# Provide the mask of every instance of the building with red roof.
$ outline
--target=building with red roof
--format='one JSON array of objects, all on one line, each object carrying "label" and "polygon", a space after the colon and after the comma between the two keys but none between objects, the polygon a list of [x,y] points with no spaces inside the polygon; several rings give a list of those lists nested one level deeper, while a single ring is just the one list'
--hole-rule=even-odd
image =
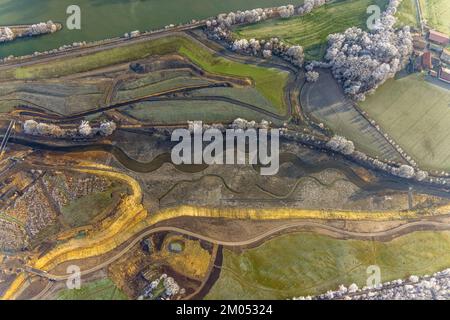
[{"label": "building with red roof", "polygon": [[440,45],[446,45],[450,43],[450,38],[449,36],[445,34],[434,30],[430,30],[429,35],[429,41],[433,42]]},{"label": "building with red roof", "polygon": [[432,58],[431,52],[425,52],[422,56],[422,64],[423,68],[428,70],[433,69]]}]

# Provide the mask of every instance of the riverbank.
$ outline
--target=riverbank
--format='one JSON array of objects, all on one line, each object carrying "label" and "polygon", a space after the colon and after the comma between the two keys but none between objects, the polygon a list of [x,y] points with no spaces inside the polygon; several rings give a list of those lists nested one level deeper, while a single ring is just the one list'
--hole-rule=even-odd
[{"label": "riverbank", "polygon": [[[153,30],[162,29],[170,24],[189,23],[193,20],[201,20],[225,12],[252,9],[258,7],[268,7],[284,5],[291,3],[295,5],[301,4],[304,0],[248,0],[244,1],[238,0],[223,1],[215,0],[197,0],[193,1],[181,0],[175,0],[168,2],[156,0],[135,1],[119,0],[113,2],[81,0],[76,2],[81,10],[81,30],[70,30],[66,28],[51,37],[19,40],[0,47],[0,57],[30,55],[37,51],[41,52],[48,51],[77,42],[91,42],[109,38],[120,37],[125,33],[134,30]],[[28,0],[0,0],[0,21],[6,25],[13,25],[30,23],[30,17],[38,21],[46,21],[50,19],[63,22],[68,18],[66,8],[74,3],[69,0],[48,0],[44,2]]]}]

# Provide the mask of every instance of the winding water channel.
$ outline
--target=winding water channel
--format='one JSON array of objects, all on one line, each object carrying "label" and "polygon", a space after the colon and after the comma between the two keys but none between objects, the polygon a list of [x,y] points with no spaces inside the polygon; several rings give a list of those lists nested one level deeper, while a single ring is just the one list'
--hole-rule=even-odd
[{"label": "winding water channel", "polygon": [[[329,169],[333,169],[338,171],[345,175],[346,179],[366,192],[382,192],[392,190],[407,192],[412,188],[415,192],[450,198],[450,194],[444,190],[435,187],[406,180],[387,175],[380,175],[377,182],[367,182],[357,175],[349,163],[336,159],[332,159],[313,163],[304,160],[292,153],[280,153],[280,166],[286,163],[290,163],[300,172],[302,177],[307,176]],[[12,137],[10,143],[31,147],[38,150],[66,153],[78,152],[101,151],[112,154],[119,163],[129,170],[141,173],[149,173],[158,170],[164,163],[172,163],[170,153],[166,152],[161,153],[148,162],[142,162],[135,160],[119,147],[115,145],[99,143],[71,145],[54,145],[43,142],[39,142],[18,137]],[[189,164],[173,166],[178,170],[187,173],[196,173],[204,171],[209,166],[205,164],[199,165]],[[260,169],[255,164],[254,168],[257,172]]]}]

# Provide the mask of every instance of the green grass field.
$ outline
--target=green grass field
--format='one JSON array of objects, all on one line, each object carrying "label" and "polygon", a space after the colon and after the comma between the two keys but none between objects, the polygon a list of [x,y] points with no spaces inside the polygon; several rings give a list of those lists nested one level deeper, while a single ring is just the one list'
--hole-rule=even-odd
[{"label": "green grass field", "polygon": [[201,67],[205,70],[211,72],[226,75],[249,77],[255,81],[255,87],[275,106],[276,106],[281,114],[285,114],[284,90],[288,77],[288,73],[283,71],[234,62],[217,56],[212,55],[209,51],[203,49],[194,43],[187,41],[184,45],[180,47],[179,52]]},{"label": "green grass field", "polygon": [[104,90],[102,82],[86,81],[81,80],[76,83],[67,81],[67,82],[62,81],[58,82],[54,81],[50,82],[41,81],[31,84],[18,82],[1,84],[0,93],[0,112],[8,112],[10,109],[19,105],[27,104],[62,114],[69,114],[75,112],[81,112],[100,104],[102,99]]},{"label": "green grass field", "polygon": [[322,72],[319,81],[313,84],[309,83],[304,86],[301,96],[301,104],[305,113],[318,123],[323,123],[336,134],[344,136],[353,141],[357,149],[373,157],[378,157],[382,159],[396,161],[402,161],[401,157],[395,149],[386,140],[383,135],[376,130],[355,108],[352,102],[348,100],[343,96],[341,87],[334,79],[330,72]]},{"label": "green grass field", "polygon": [[235,32],[239,37],[248,38],[266,39],[272,37],[278,37],[291,44],[298,44],[304,47],[307,59],[321,59],[325,53],[327,45],[326,40],[328,35],[334,33],[341,32],[350,27],[355,26],[366,29],[366,22],[369,15],[366,13],[367,7],[373,4],[379,5],[382,9],[386,6],[388,0],[341,0],[323,6],[314,10],[310,14],[300,17],[296,16],[288,19],[271,19],[264,22],[242,27],[238,27]]},{"label": "green grass field", "polygon": [[338,240],[320,235],[308,233],[301,233],[284,235],[269,241],[257,248],[246,250],[240,254],[224,249],[224,261],[220,277],[206,297],[208,299],[285,299],[303,295],[314,295],[337,289],[340,284],[348,285],[355,283],[362,288],[368,279],[367,268],[372,265],[378,265],[381,271],[381,281],[385,282],[400,278],[406,278],[412,274],[420,275],[429,274],[450,267],[450,232],[417,232],[386,242],[351,240]]},{"label": "green grass field", "polygon": [[118,197],[113,197],[113,192],[117,191],[121,189],[124,191],[127,189],[118,186],[114,187],[111,187],[108,191],[92,193],[72,201],[68,204],[60,209],[65,221],[72,227],[77,227],[87,225],[92,222],[95,218],[104,213],[109,213],[118,201]]},{"label": "green grass field", "polygon": [[204,78],[190,77],[176,77],[178,78],[173,78],[142,86],[138,88],[126,90],[119,90],[116,95],[115,101],[123,101],[141,97],[152,94],[182,88],[188,86],[200,86],[213,83]]},{"label": "green grass field", "polygon": [[7,113],[13,111],[17,104],[17,102],[13,101],[0,101],[0,113]]},{"label": "green grass field", "polygon": [[175,53],[182,54],[205,70],[212,73],[241,77],[248,77],[254,80],[256,88],[270,101],[276,106],[281,113],[285,113],[284,90],[288,77],[288,73],[283,71],[230,61],[222,57],[216,56],[200,44],[183,36],[169,36],[153,40],[115,48],[87,55],[65,59],[58,59],[53,62],[21,67],[0,72],[0,79],[40,79],[51,78],[73,74],[120,63],[128,62],[154,55],[161,55]]},{"label": "green grass field", "polygon": [[193,77],[193,73],[191,71],[182,69],[174,69],[172,70],[164,70],[149,72],[140,76],[138,79],[132,80],[127,81],[121,84],[119,90],[132,90],[141,88],[149,85],[156,84],[162,81],[166,81],[172,79],[184,77]]},{"label": "green grass field", "polygon": [[118,289],[112,281],[108,279],[95,280],[97,281],[82,284],[81,289],[66,289],[59,292],[57,296],[57,300],[126,300],[128,299],[126,295]]},{"label": "green grass field", "polygon": [[410,25],[408,26],[419,28],[420,26],[418,19],[417,7],[415,1],[417,0],[403,0],[398,9],[396,16],[398,20],[398,24],[401,25]]},{"label": "green grass field", "polygon": [[160,102],[144,102],[135,104],[132,106],[121,108],[122,112],[141,121],[166,124],[175,123],[183,123],[189,120],[196,120],[200,119],[205,122],[220,122],[227,123],[231,122],[238,117],[259,121],[264,120],[271,121],[279,126],[283,122],[252,110],[226,102],[220,101],[162,101]]},{"label": "green grass field", "polygon": [[450,34],[450,1],[446,0],[419,0],[420,2],[424,17],[427,21],[428,25],[440,31],[445,33]]},{"label": "green grass field", "polygon": [[250,87],[235,87],[229,88],[220,87],[216,88],[207,88],[193,91],[191,96],[217,96],[229,98],[242,102],[247,103],[265,110],[275,113],[277,113],[277,109],[254,88]]},{"label": "green grass field", "polygon": [[390,80],[378,89],[376,93],[360,105],[393,139],[425,169],[450,170],[450,93],[443,83],[437,82],[435,84],[425,81],[422,75],[414,74],[398,80]]}]

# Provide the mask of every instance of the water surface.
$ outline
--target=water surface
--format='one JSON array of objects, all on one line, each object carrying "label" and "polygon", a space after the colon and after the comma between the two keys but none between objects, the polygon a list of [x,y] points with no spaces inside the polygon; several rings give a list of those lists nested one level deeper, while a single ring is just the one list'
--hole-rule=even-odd
[{"label": "water surface", "polygon": [[65,28],[56,34],[32,38],[22,39],[6,44],[0,44],[0,57],[4,57],[12,54],[16,56],[30,54],[36,51],[44,51],[80,41],[90,41],[119,36],[126,32],[138,29],[142,31],[161,28],[171,23],[175,24],[208,17],[223,12],[248,9],[259,7],[268,7],[289,4],[300,4],[304,0],[0,0],[0,25],[27,24],[51,20],[65,24],[68,16],[65,11],[69,5],[78,5],[81,10],[81,30],[69,30]]}]

